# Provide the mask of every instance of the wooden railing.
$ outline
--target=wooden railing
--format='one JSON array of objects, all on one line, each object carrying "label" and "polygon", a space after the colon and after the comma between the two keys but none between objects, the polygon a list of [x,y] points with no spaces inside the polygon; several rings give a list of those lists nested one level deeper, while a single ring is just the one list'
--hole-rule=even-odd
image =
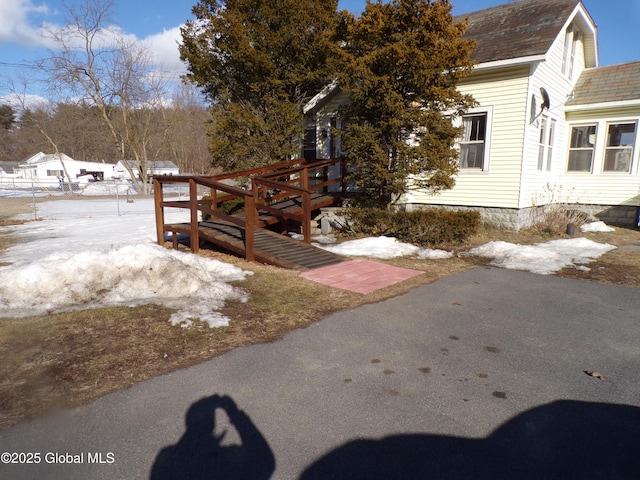
[{"label": "wooden railing", "polygon": [[[155,203],[157,243],[164,244],[165,222],[164,207],[179,208],[188,208],[190,212],[190,245],[192,253],[197,253],[199,249],[199,211],[209,215],[214,218],[230,222],[243,228],[245,233],[245,258],[250,261],[254,260],[254,227],[256,223],[256,212],[253,192],[235,187],[213,180],[209,177],[195,176],[154,176],[154,199]],[[207,187],[214,193],[211,198],[218,198],[217,192],[222,191],[228,195],[224,199],[243,197],[245,205],[245,218],[228,215],[218,210],[217,206],[222,200],[215,201],[198,200],[198,184]],[[189,183],[189,200],[183,201],[164,201],[163,185],[170,183]],[[174,248],[177,247],[175,234],[173,238]]]},{"label": "wooden railing", "polygon": [[[213,176],[154,176],[154,185],[157,240],[159,244],[164,243],[165,225],[164,209],[169,207],[190,209],[190,227],[191,249],[195,254],[199,249],[199,212],[208,215],[212,218],[229,222],[244,229],[245,241],[245,258],[250,261],[254,260],[254,228],[259,226],[259,211],[264,211],[284,219],[290,218],[301,222],[305,242],[311,242],[311,196],[314,192],[323,191],[333,185],[339,185],[338,192],[345,195],[344,168],[344,159],[323,160],[305,164],[304,158],[277,164]],[[165,201],[163,188],[165,184],[189,184],[189,200]],[[244,202],[244,216],[229,215],[218,210],[221,202],[241,197]],[[273,206],[276,202],[299,196],[301,201],[302,213],[284,211]],[[251,181],[251,189],[244,189],[229,185],[221,181],[236,178],[246,178]],[[330,180],[327,174],[330,166],[341,164],[340,175]],[[198,186],[209,188],[210,200],[198,199]],[[173,238],[174,247],[178,247],[175,234]]]}]

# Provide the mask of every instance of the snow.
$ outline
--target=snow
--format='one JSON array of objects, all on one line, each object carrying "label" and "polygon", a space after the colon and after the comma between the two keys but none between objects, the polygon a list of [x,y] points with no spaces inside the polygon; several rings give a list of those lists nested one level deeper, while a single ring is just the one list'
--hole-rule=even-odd
[{"label": "snow", "polygon": [[[246,300],[246,293],[229,283],[242,280],[250,273],[227,263],[165,248],[155,244],[155,222],[153,200],[147,199],[116,205],[114,200],[62,200],[38,204],[38,215],[44,219],[12,227],[21,240],[0,257],[0,262],[12,263],[0,268],[0,316],[22,316],[103,306],[159,304],[178,310],[171,318],[172,323],[189,326],[194,318],[198,318],[212,327],[228,325],[228,319],[217,312],[228,299]],[[166,213],[168,222],[187,221],[189,211],[174,210]]]},{"label": "snow", "polygon": [[379,237],[369,237],[345,242],[335,245],[327,245],[319,242],[314,245],[339,255],[352,256],[366,256],[371,258],[388,259],[399,257],[415,255],[422,259],[435,259],[450,258],[454,254],[442,250],[424,249],[411,244],[403,243],[392,237],[381,236]]},{"label": "snow", "polygon": [[[491,264],[503,268],[521,270],[547,275],[558,271],[566,267],[574,266],[578,269],[585,271],[589,268],[582,265],[588,263],[616,247],[606,244],[602,244],[583,238],[574,238],[556,240],[534,245],[521,245],[500,241],[491,242],[470,250],[464,254],[492,258]],[[364,256],[373,258],[386,259],[407,256],[414,256],[420,259],[445,259],[454,256],[451,252],[418,247],[398,241],[394,238],[381,236],[348,241],[335,245],[316,245],[337,254],[349,256]]]},{"label": "snow", "polygon": [[502,268],[529,271],[535,273],[546,275],[556,272],[566,267],[584,264],[594,260],[600,256],[617,247],[607,244],[601,244],[585,238],[571,238],[551,241],[533,245],[519,245],[502,241],[494,241],[472,249],[468,253],[476,256],[492,258],[491,264]]},{"label": "snow", "polygon": [[582,225],[580,228],[582,232],[611,232],[616,230],[614,228],[607,225],[602,221],[596,221],[598,222],[593,222]]},{"label": "snow", "polygon": [[[234,284],[252,273],[227,263],[165,248],[155,244],[155,220],[153,199],[136,199],[132,202],[127,200],[86,198],[79,200],[59,200],[36,204],[39,220],[7,228],[14,231],[19,240],[0,256],[0,281],[0,317],[13,317],[107,306],[130,306],[153,303],[164,305],[176,310],[170,322],[188,327],[198,318],[213,327],[227,325],[229,320],[218,311],[229,300],[247,301],[246,293]],[[606,244],[600,244],[584,238],[571,238],[527,246],[503,242],[491,242],[464,253],[491,258],[494,266],[549,274],[571,265],[581,270],[589,270],[583,265],[616,247]],[[386,236],[359,239],[336,244],[335,236],[314,237],[315,245],[341,255],[388,259],[407,256],[423,259],[445,259],[453,256],[452,252],[417,247]],[[189,221],[188,210],[167,209],[165,215],[168,222]],[[606,225],[599,225],[595,231],[604,231]],[[22,216],[32,220],[32,214]]]}]

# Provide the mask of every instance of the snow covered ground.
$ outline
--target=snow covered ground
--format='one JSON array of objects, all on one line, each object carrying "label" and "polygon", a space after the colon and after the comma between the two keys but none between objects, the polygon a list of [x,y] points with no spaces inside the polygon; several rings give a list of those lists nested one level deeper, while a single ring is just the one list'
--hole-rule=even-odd
[{"label": "snow covered ground", "polygon": [[[0,262],[11,264],[0,268],[0,317],[33,315],[48,312],[118,305],[161,304],[178,310],[172,317],[172,323],[188,326],[193,318],[199,318],[213,327],[227,324],[229,320],[217,312],[228,299],[246,300],[246,295],[241,288],[230,283],[242,280],[251,273],[230,264],[164,248],[155,244],[154,206],[152,199],[137,199],[130,203],[116,199],[55,200],[38,205],[38,215],[42,220],[12,227],[21,240],[0,256]],[[549,274],[568,266],[584,269],[584,265],[615,247],[582,238],[573,238],[529,246],[516,245],[504,242],[491,242],[465,253],[491,258],[495,266]],[[386,259],[402,256],[433,259],[452,257],[450,252],[421,248],[403,243],[389,237],[366,238],[337,244],[331,237],[316,237],[316,245],[339,254]],[[166,217],[169,222],[188,221],[189,213],[185,210],[167,210]],[[587,227],[588,231],[608,231],[609,227],[600,222]]]},{"label": "snow covered ground", "polygon": [[[212,326],[227,325],[228,319],[216,312],[229,299],[245,299],[244,291],[228,283],[244,279],[250,273],[226,263],[164,248],[155,244],[155,221],[153,200],[147,199],[117,205],[115,200],[61,200],[38,204],[38,214],[43,220],[12,227],[21,240],[0,257],[0,262],[11,262],[10,266],[0,267],[0,316],[20,316],[100,306],[133,305],[156,303],[177,309],[171,322],[189,326],[191,318],[199,318]],[[176,210],[166,212],[166,219],[171,222],[188,221],[189,211]]]}]

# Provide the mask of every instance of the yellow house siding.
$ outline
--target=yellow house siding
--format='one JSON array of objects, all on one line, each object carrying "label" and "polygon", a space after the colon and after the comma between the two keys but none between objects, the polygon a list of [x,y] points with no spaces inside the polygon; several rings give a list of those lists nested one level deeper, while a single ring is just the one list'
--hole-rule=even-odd
[{"label": "yellow house siding", "polygon": [[431,204],[513,208],[518,206],[520,178],[526,118],[529,66],[521,66],[512,68],[484,72],[480,70],[473,73],[459,88],[462,93],[471,94],[479,103],[479,109],[488,108],[491,116],[491,129],[487,133],[490,142],[488,154],[485,160],[488,164],[485,171],[470,169],[461,169],[455,179],[457,184],[452,189],[433,196],[423,192],[415,192],[407,196],[408,203],[422,203]]}]

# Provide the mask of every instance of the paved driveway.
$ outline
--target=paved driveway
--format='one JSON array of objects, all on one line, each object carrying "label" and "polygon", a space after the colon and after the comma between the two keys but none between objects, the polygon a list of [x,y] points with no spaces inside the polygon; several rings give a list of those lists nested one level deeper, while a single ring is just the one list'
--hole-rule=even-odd
[{"label": "paved driveway", "polygon": [[[438,281],[387,301],[332,315],[275,343],[241,348],[192,368],[147,381],[55,417],[27,422],[0,434],[0,452],[40,453],[40,463],[29,465],[0,465],[0,478],[108,479],[163,478],[272,478],[276,479],[373,478],[601,479],[640,478],[640,297],[638,290],[587,283],[494,268],[479,268]],[[583,373],[594,369],[607,377],[603,381]]]}]

